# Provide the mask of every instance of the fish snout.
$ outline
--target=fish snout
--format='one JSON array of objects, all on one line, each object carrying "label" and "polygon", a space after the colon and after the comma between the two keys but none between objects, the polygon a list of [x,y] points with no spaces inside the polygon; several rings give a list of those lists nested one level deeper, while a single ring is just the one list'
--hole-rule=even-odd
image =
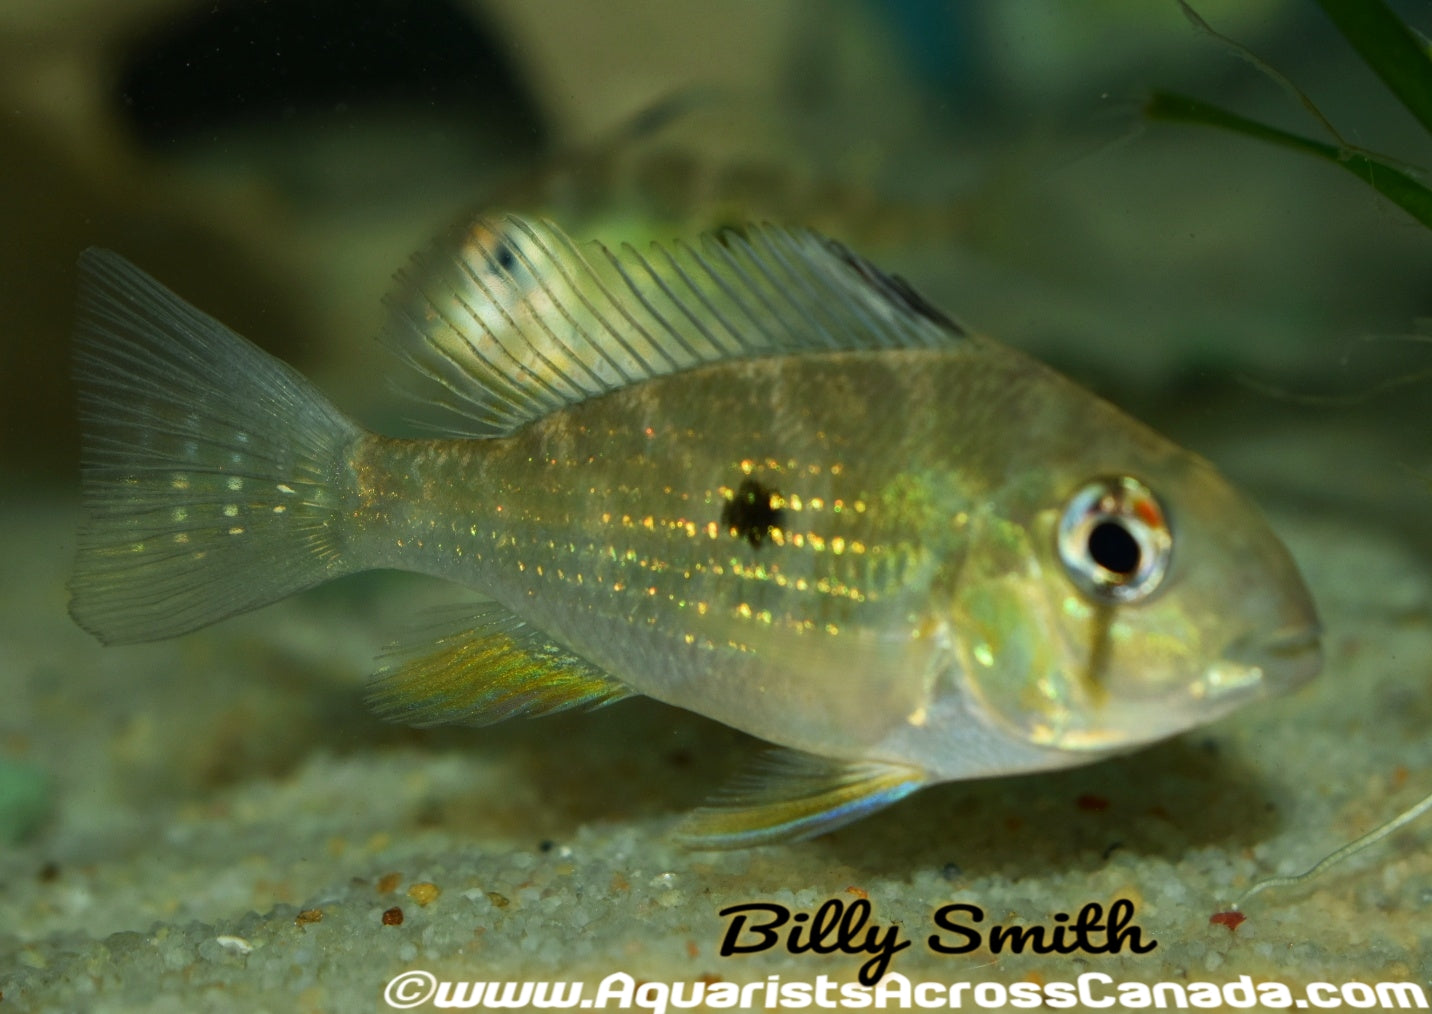
[{"label": "fish snout", "polygon": [[1263,632],[1248,635],[1234,642],[1224,656],[1223,664],[1244,670],[1249,675],[1249,682],[1257,681],[1263,694],[1270,696],[1290,692],[1311,680],[1322,668],[1321,627],[1314,621],[1280,628],[1271,633]]}]

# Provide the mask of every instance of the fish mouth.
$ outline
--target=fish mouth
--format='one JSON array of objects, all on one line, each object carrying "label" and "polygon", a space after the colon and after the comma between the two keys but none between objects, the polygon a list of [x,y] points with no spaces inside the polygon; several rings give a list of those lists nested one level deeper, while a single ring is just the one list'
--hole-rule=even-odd
[{"label": "fish mouth", "polygon": [[1233,644],[1225,656],[1221,666],[1243,670],[1243,677],[1237,681],[1244,684],[1258,683],[1265,694],[1277,694],[1291,691],[1312,679],[1320,670],[1322,662],[1321,629],[1317,624],[1281,628],[1270,635],[1243,638]]}]

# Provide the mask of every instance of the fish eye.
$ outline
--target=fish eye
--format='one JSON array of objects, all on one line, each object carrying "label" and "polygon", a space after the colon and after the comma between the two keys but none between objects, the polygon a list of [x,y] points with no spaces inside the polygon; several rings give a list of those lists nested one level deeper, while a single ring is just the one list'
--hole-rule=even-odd
[{"label": "fish eye", "polygon": [[516,265],[516,256],[510,244],[504,239],[498,242],[494,247],[491,254],[492,259],[501,270],[511,272]]},{"label": "fish eye", "polygon": [[504,285],[514,282],[522,285],[522,278],[525,273],[525,257],[519,235],[514,235],[514,230],[501,224],[481,219],[468,227],[465,243],[465,253],[464,260],[485,275],[489,281]]},{"label": "fish eye", "polygon": [[1058,527],[1057,546],[1061,562],[1074,585],[1094,600],[1110,604],[1130,604],[1145,599],[1157,589],[1167,570],[1172,548],[1172,534],[1161,506],[1149,487],[1129,475],[1097,478],[1081,486],[1067,501]]}]

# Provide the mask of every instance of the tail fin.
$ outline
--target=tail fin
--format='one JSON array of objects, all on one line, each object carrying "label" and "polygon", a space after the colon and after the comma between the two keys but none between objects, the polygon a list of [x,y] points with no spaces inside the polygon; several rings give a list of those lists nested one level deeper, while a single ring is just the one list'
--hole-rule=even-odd
[{"label": "tail fin", "polygon": [[86,515],[72,581],[70,613],[80,625],[106,643],[146,641],[178,635],[291,594],[353,569],[344,559],[340,525],[348,451],[361,432],[295,371],[184,302],[115,253],[92,248],[81,255],[79,320],[74,344],[83,433],[83,498]]}]

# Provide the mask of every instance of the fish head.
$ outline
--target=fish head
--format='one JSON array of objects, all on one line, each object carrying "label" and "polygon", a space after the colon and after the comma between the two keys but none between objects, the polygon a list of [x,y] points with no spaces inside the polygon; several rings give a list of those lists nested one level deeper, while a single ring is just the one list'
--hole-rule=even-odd
[{"label": "fish head", "polygon": [[1310,679],[1320,667],[1319,626],[1310,595],[1289,552],[1252,505],[1202,459],[1150,435],[1110,454],[1091,448],[1071,452],[1068,461],[992,498],[971,521],[950,625],[961,695],[1005,736],[1042,750],[1098,756],[1125,750],[1207,723],[1255,699],[1286,692]]}]

